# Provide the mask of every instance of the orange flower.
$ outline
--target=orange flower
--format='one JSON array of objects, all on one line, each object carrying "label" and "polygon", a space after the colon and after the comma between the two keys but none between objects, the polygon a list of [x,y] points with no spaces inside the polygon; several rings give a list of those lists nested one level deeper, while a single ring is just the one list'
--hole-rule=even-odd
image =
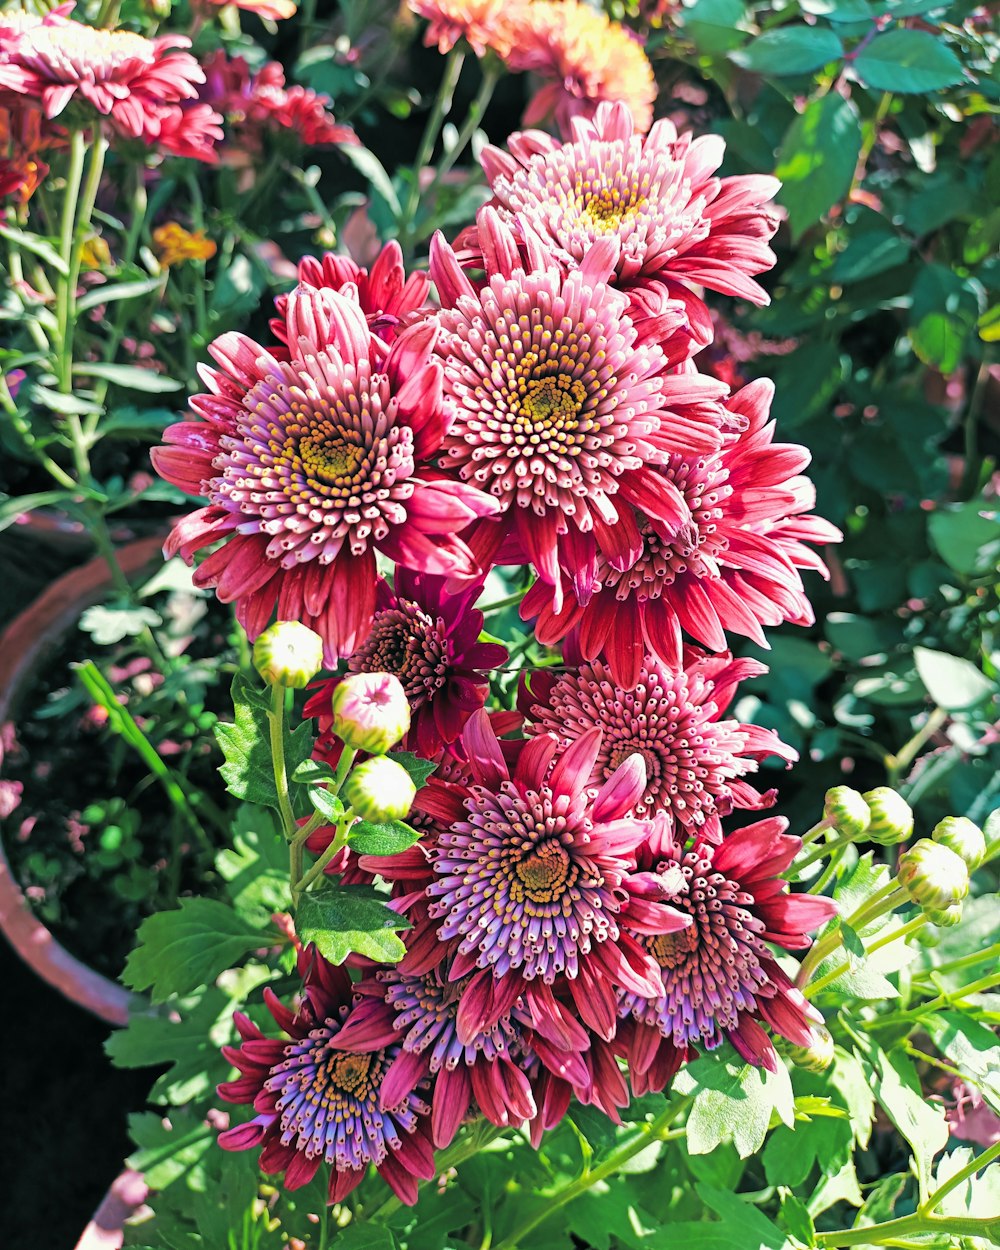
[{"label": "orange flower", "polygon": [[62,145],[62,136],[42,118],[41,112],[34,108],[0,109],[0,196],[13,195],[22,206],[26,204],[48,172],[49,166],[39,158],[39,152]]},{"label": "orange flower", "polygon": [[477,56],[482,57],[490,50],[503,59],[511,52],[516,29],[510,19],[511,6],[508,0],[409,0],[410,7],[415,13],[431,22],[424,37],[426,46],[436,45],[442,54],[449,52],[460,39],[465,39]]},{"label": "orange flower", "polygon": [[533,72],[545,81],[528,106],[523,122],[530,126],[554,114],[557,123],[565,133],[573,116],[593,117],[600,102],[622,102],[631,110],[637,130],[644,133],[651,127],[656,86],[652,68],[639,40],[626,28],[580,0],[527,0],[507,10],[510,27],[517,30],[507,62],[509,69]]},{"label": "orange flower", "polygon": [[215,243],[207,238],[201,229],[190,233],[176,221],[171,221],[155,229],[152,236],[160,262],[165,268],[191,260],[206,260],[215,255],[217,248]]}]

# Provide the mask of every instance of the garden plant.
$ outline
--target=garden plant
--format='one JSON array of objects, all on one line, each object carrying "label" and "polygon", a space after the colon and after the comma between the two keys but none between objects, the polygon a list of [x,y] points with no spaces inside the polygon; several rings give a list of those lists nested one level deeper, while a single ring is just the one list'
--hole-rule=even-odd
[{"label": "garden plant", "polygon": [[0,918],[16,946],[26,915],[56,955],[56,984],[109,1020],[108,1063],[151,1072],[147,1104],[127,1108],[138,1199],[121,1227],[80,1243],[160,1250],[808,1250],[851,1246],[951,1250],[1000,1245],[1000,652],[999,369],[1000,307],[1000,43],[990,7],[946,0],[402,0],[81,0],[0,8],[0,530],[61,537],[66,578],[11,625],[0,741]]}]

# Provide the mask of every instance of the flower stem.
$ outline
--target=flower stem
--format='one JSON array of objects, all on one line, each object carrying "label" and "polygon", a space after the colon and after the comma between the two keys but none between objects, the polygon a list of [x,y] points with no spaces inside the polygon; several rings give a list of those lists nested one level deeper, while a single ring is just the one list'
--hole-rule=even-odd
[{"label": "flower stem", "polygon": [[885,760],[888,774],[888,784],[895,788],[903,778],[907,769],[930,738],[942,728],[949,718],[949,713],[938,706],[929,715],[923,725],[904,745],[895,755],[890,756]]},{"label": "flower stem", "polygon": [[[269,732],[273,771],[283,832],[286,839],[293,841],[298,831],[290,800],[284,752],[285,710],[285,687],[278,682],[271,687],[271,706],[268,714]],[[291,883],[294,889],[296,879],[293,877]]]},{"label": "flower stem", "polygon": [[293,881],[293,901],[297,901],[301,894],[310,888],[314,882],[322,876],[327,866],[346,844],[348,832],[355,820],[353,812],[348,810],[338,823],[334,839],[305,873],[297,881]]},{"label": "flower stem", "polygon": [[412,242],[414,221],[421,195],[420,176],[422,171],[429,163],[444,120],[450,110],[455,88],[458,82],[464,62],[464,53],[457,44],[448,55],[440,85],[427,120],[412,172],[412,180],[400,220],[397,224],[399,237],[405,254]]},{"label": "flower stem", "polygon": [[59,387],[64,394],[72,391],[72,350],[71,331],[73,306],[75,302],[75,285],[69,280],[73,270],[74,236],[86,151],[86,140],[82,131],[74,130],[70,136],[69,155],[60,232],[60,256],[68,272],[58,275],[57,292],[57,329],[59,358],[57,368]]},{"label": "flower stem", "polygon": [[845,855],[847,847],[843,846],[834,852],[829,862],[819,877],[808,889],[808,893],[816,895],[821,894],[836,872]]},{"label": "flower stem", "polygon": [[335,770],[334,776],[330,784],[329,788],[333,793],[338,794],[345,780],[358,753],[357,749],[350,747],[345,744],[343,748]]},{"label": "flower stem", "polygon": [[793,876],[800,877],[803,870],[832,852],[848,845],[855,840],[856,834],[845,834],[831,841],[825,842],[818,846],[803,859],[794,864],[792,870]]},{"label": "flower stem", "polygon": [[666,1141],[682,1135],[685,1130],[669,1131],[669,1126],[686,1110],[692,1099],[686,1096],[668,1105],[661,1114],[648,1123],[638,1126],[637,1131],[602,1163],[592,1169],[585,1169],[582,1175],[553,1194],[544,1196],[545,1206],[516,1227],[513,1232],[496,1245],[495,1250],[515,1250],[526,1236],[560,1209],[601,1181],[612,1175],[654,1141]]},{"label": "flower stem", "polygon": [[458,133],[454,144],[447,153],[443,155],[427,192],[428,197],[435,192],[446,175],[464,152],[481,122],[502,74],[496,66],[491,65],[483,71],[482,82],[475,98],[470,106],[464,122]]},{"label": "flower stem", "polygon": [[[895,941],[903,939],[910,934],[925,926],[929,922],[924,912],[919,915],[902,926],[879,938],[870,945],[865,947],[865,956],[869,956],[879,949]],[[804,996],[810,999],[851,970],[851,965],[849,961],[839,965],[816,980],[804,986],[803,990]]]},{"label": "flower stem", "polygon": [[[895,907],[897,903],[907,896],[895,877],[879,890],[843,922],[857,930]],[[838,927],[815,943],[803,960],[796,978],[796,986],[801,989],[809,980],[813,973],[843,942],[843,926]]]}]

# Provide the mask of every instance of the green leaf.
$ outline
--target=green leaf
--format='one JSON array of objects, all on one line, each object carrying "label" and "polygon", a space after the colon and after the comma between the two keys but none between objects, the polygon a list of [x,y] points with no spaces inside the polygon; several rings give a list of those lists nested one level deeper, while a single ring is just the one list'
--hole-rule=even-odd
[{"label": "green leaf", "polygon": [[804,1202],[793,1194],[789,1193],[784,1193],[781,1199],[780,1213],[782,1222],[791,1235],[798,1241],[809,1247],[813,1247],[817,1245],[815,1228],[807,1207]]},{"label": "green leaf", "polygon": [[54,244],[32,233],[27,232],[5,225],[0,225],[0,236],[40,257],[48,265],[63,276],[68,276],[68,269]]},{"label": "green leaf", "polygon": [[853,1053],[837,1047],[835,1053],[835,1060],[827,1076],[828,1083],[839,1095],[850,1116],[850,1122],[855,1139],[862,1148],[868,1147],[875,1114],[875,1099],[860,1061]]},{"label": "green leaf", "polygon": [[924,31],[895,29],[876,36],[858,55],[852,63],[852,68],[864,85],[882,91],[898,93],[919,93],[937,90],[963,81],[964,74],[961,62],[941,38]]},{"label": "green leaf", "polygon": [[700,53],[712,56],[721,55],[745,42],[746,34],[738,28],[745,19],[746,12],[743,0],[696,0],[693,4],[677,11],[685,32]]},{"label": "green leaf", "polygon": [[409,752],[390,752],[389,757],[404,768],[410,776],[418,790],[424,786],[429,778],[438,766]]},{"label": "green leaf", "polygon": [[790,1128],[794,1122],[794,1099],[787,1070],[782,1064],[774,1074],[753,1066],[732,1055],[704,1057],[685,1067],[675,1083],[681,1093],[697,1092],[688,1122],[686,1134],[688,1150],[694,1155],[708,1153],[721,1142],[731,1140],[742,1159],[757,1153],[763,1144],[773,1113]]},{"label": "green leaf", "polygon": [[[240,672],[233,679],[232,692],[235,719],[233,724],[219,723],[214,731],[226,760],[219,770],[232,795],[244,801],[278,809],[279,803],[274,779],[269,736],[269,721],[270,699],[268,693],[259,689]],[[312,737],[308,723],[303,722],[291,733],[286,732],[284,746],[286,769],[293,773],[312,752]]]},{"label": "green leaf", "polygon": [[[722,1226],[727,1229],[732,1239],[729,1244],[736,1250],[739,1246],[757,1250],[783,1250],[788,1241],[778,1228],[766,1218],[758,1208],[737,1195],[714,1188],[703,1183],[697,1183],[696,1189],[706,1206],[720,1217]],[[698,1245],[697,1236],[693,1242],[689,1236],[675,1238],[671,1235],[671,1243],[689,1250],[692,1245]]]},{"label": "green leaf", "polygon": [[1000,518],[983,499],[974,499],[962,504],[941,506],[930,515],[928,525],[931,540],[938,553],[954,571],[970,576],[993,571],[1000,551]]},{"label": "green leaf", "polygon": [[780,77],[808,73],[840,58],[844,50],[840,38],[827,27],[798,25],[783,27],[766,32],[754,39],[742,49],[729,53],[730,59],[743,68],[758,73]]},{"label": "green leaf", "polygon": [[80,497],[69,490],[52,490],[9,497],[0,502],[0,533],[16,522],[18,518],[33,510],[53,504],[61,504],[72,503]]},{"label": "green leaf", "polygon": [[311,785],[322,783],[333,780],[336,771],[324,761],[308,758],[296,767],[291,776],[292,781],[300,784]]},{"label": "green leaf", "polygon": [[152,609],[144,607],[119,607],[96,605],[85,610],[80,617],[79,626],[82,631],[90,635],[97,645],[111,645],[127,637],[135,637],[148,627],[161,625],[162,617]]},{"label": "green leaf", "polygon": [[155,372],[150,368],[117,364],[109,364],[98,362],[76,362],[73,367],[73,373],[80,375],[104,379],[118,386],[146,393],[164,393],[182,389],[183,383]]},{"label": "green leaf", "polygon": [[390,856],[404,851],[419,841],[421,834],[402,821],[372,822],[361,820],[352,826],[347,842],[356,853],[383,856]]},{"label": "green leaf", "polygon": [[207,1122],[184,1110],[172,1110],[169,1121],[152,1111],[129,1116],[129,1132],[138,1149],[128,1159],[129,1165],[142,1173],[150,1187],[157,1190],[166,1188],[187,1174],[200,1172],[202,1161],[214,1144],[216,1132]]},{"label": "green leaf", "polygon": [[968,660],[942,652],[932,650],[918,646],[913,649],[918,673],[929,695],[937,705],[947,711],[964,710],[978,705],[997,693],[995,683],[984,675],[975,664]]},{"label": "green leaf", "polygon": [[398,222],[402,215],[402,207],[390,176],[376,155],[361,144],[343,144],[338,149],[341,155],[360,172],[373,189],[381,195],[393,216]]},{"label": "green leaf", "polygon": [[309,792],[308,796],[313,809],[326,818],[332,824],[338,823],[343,816],[345,811],[344,804],[338,795],[321,786],[314,786]]},{"label": "green leaf", "polygon": [[138,945],[129,955],[123,975],[124,983],[136,990],[150,989],[153,1002],[161,1002],[172,994],[184,994],[214,981],[216,977],[251,951],[267,943],[267,938],[260,928],[252,927],[223,902],[205,898],[183,898],[178,909],[156,913],[143,921],[138,932]]},{"label": "green leaf", "polygon": [[969,1016],[955,1011],[943,1011],[925,1019],[922,1024],[941,1053],[962,1072],[966,1079],[980,1090],[984,1100],[996,1114],[1000,1114],[1000,1042],[992,1030]]},{"label": "green leaf", "polygon": [[411,928],[407,920],[389,907],[372,888],[360,886],[339,886],[331,883],[302,894],[296,912],[296,928],[303,943],[314,942],[321,953],[334,964],[342,964],[351,953],[358,953],[378,962],[396,963],[405,953],[405,946],[395,931]]},{"label": "green leaf", "polygon": [[855,106],[834,92],[809,102],[802,114],[793,122],[782,143],[775,174],[784,183],[778,197],[787,208],[793,235],[796,240],[831,207],[847,194],[851,186],[861,147],[861,126]]},{"label": "green leaf", "polygon": [[156,290],[165,284],[166,278],[158,276],[135,281],[105,284],[94,288],[86,293],[77,300],[77,311],[83,312],[91,308],[115,301],[133,299]]},{"label": "green leaf", "polygon": [[217,275],[213,284],[210,308],[214,321],[223,320],[237,321],[257,309],[265,284],[264,280],[245,255],[237,254],[223,273]]},{"label": "green leaf", "polygon": [[235,910],[253,925],[265,926],[273,913],[288,910],[290,906],[288,847],[271,812],[244,803],[238,810],[233,823],[232,847],[221,850],[216,857],[216,869],[226,883],[228,895]]},{"label": "green leaf", "polygon": [[349,1225],[338,1233],[330,1243],[331,1250],[398,1250],[398,1243],[389,1228],[373,1226],[369,1223],[358,1223]]},{"label": "green leaf", "polygon": [[102,437],[114,436],[159,435],[170,424],[177,420],[177,413],[164,407],[142,409],[128,405],[119,407],[101,419],[100,430]]}]

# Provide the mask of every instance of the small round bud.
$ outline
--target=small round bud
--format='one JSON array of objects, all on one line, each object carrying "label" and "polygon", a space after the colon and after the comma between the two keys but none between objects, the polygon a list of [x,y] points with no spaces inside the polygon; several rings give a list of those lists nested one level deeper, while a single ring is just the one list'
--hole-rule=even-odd
[{"label": "small round bud", "polygon": [[942,935],[941,930],[932,923],[928,923],[914,931],[913,938],[916,943],[922,947],[931,948],[938,946],[942,939]]},{"label": "small round bud", "polygon": [[959,901],[944,909],[926,909],[926,915],[933,925],[943,928],[954,927],[961,922],[963,911],[963,904]]},{"label": "small round bud", "polygon": [[323,642],[319,635],[301,623],[294,621],[277,621],[260,634],[253,646],[252,658],[255,669],[269,685],[279,685],[295,689],[305,688],[323,666]]},{"label": "small round bud", "polygon": [[828,1069],[834,1058],[834,1039],[826,1028],[820,1025],[812,1025],[813,1042],[806,1047],[792,1046],[788,1047],[786,1053],[795,1065],[811,1072],[820,1073]]},{"label": "small round bud", "polygon": [[871,818],[871,812],[862,795],[850,787],[842,785],[831,788],[826,792],[823,812],[824,818],[835,831],[842,836],[859,837],[868,829]]},{"label": "small round bud", "polygon": [[982,830],[970,820],[964,817],[946,817],[936,825],[931,835],[933,841],[950,849],[960,856],[966,863],[971,873],[983,863],[986,852],[986,842]]},{"label": "small round bud", "polygon": [[890,845],[906,841],[912,835],[914,824],[912,809],[896,791],[884,786],[866,792],[863,797],[870,810],[871,819],[866,832],[869,839],[882,845]]},{"label": "small round bud", "polygon": [[334,688],[332,699],[333,731],[349,747],[376,755],[385,754],[404,737],[410,727],[410,711],[402,684],[394,675],[383,673],[358,673],[348,675]]},{"label": "small round bud", "polygon": [[897,878],[912,900],[926,910],[942,911],[961,901],[969,891],[969,872],[964,860],[949,848],[922,837],[900,857]]},{"label": "small round bud", "polygon": [[370,821],[386,821],[403,819],[408,815],[416,794],[416,787],[408,772],[399,763],[385,756],[377,756],[358,764],[349,774],[341,791],[342,800],[361,818]]}]

